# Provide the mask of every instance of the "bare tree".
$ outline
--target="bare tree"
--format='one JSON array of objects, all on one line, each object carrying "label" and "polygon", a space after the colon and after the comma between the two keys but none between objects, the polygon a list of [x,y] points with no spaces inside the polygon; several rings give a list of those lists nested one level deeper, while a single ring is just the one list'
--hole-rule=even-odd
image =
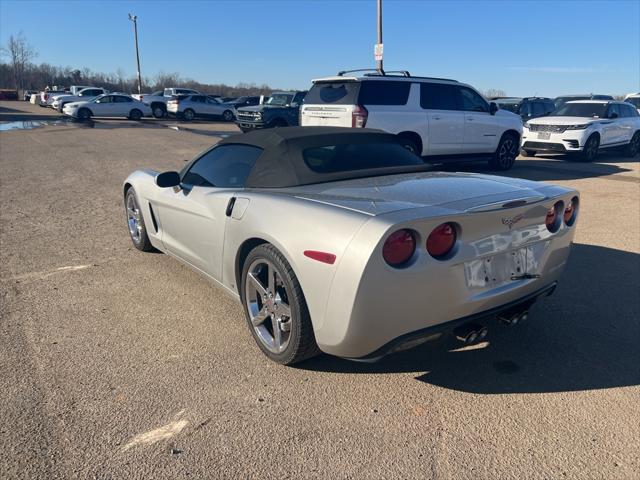
[{"label": "bare tree", "polygon": [[14,84],[16,89],[24,89],[25,83],[25,73],[30,62],[36,55],[36,53],[27,41],[22,32],[21,32],[16,36],[10,36],[6,47],[2,47],[2,53],[9,56],[13,76]]},{"label": "bare tree", "polygon": [[484,91],[483,93],[486,98],[499,97],[505,97],[507,96],[505,91],[501,89],[492,89],[494,88]]}]

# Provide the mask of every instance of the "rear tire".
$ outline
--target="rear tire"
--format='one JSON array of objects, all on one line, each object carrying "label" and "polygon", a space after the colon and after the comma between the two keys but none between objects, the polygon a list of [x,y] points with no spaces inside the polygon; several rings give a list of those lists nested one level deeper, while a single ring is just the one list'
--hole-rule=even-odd
[{"label": "rear tire", "polygon": [[420,148],[417,142],[412,138],[408,135],[404,134],[400,134],[399,137],[402,146],[416,155],[421,156]]},{"label": "rear tire", "polygon": [[195,113],[193,109],[187,108],[183,113],[182,117],[183,117],[184,120],[189,122],[193,120],[195,117]]},{"label": "rear tire", "polygon": [[142,120],[141,119],[143,115],[143,114],[140,110],[136,109],[132,109],[129,115],[129,119],[136,121]]},{"label": "rear tire", "polygon": [[230,110],[225,110],[222,115],[222,119],[227,122],[230,122],[234,120],[234,115],[232,111]]},{"label": "rear tire", "polygon": [[634,132],[634,134],[629,144],[625,148],[625,156],[629,157],[633,157],[637,156],[640,152],[640,131]]},{"label": "rear tire", "polygon": [[584,146],[582,151],[578,154],[577,159],[583,162],[592,162],[597,157],[599,148],[600,140],[598,134],[592,134],[587,140]]},{"label": "rear tire", "polygon": [[320,351],[316,343],[310,316],[304,295],[296,276],[286,259],[272,244],[262,244],[252,250],[247,257],[243,265],[240,289],[241,298],[249,328],[257,344],[264,354],[274,362],[285,365],[291,365],[320,354]]},{"label": "rear tire", "polygon": [[489,161],[489,166],[492,170],[503,171],[509,170],[514,164],[519,151],[518,139],[516,135],[510,133],[503,135],[493,156]]},{"label": "rear tire", "polygon": [[132,186],[127,192],[125,196],[125,216],[131,240],[135,248],[141,251],[149,252],[155,250],[148,237],[144,220],[136,194]]}]

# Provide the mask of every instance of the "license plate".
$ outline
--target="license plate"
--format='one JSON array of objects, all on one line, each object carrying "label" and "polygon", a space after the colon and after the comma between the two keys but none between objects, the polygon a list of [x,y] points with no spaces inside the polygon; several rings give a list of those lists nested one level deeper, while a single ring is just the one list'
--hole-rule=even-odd
[{"label": "license plate", "polygon": [[538,135],[538,139],[541,139],[546,140],[550,139],[550,132],[539,132]]},{"label": "license plate", "polygon": [[481,288],[492,287],[513,281],[511,277],[516,277],[525,274],[527,269],[527,261],[529,252],[527,248],[522,248],[517,250],[475,260],[465,263],[465,275],[468,288]]}]

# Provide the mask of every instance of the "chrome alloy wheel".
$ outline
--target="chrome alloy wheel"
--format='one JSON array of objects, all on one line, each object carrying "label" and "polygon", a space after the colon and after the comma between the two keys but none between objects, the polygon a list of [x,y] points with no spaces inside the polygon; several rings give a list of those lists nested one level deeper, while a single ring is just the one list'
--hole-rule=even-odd
[{"label": "chrome alloy wheel", "polygon": [[141,221],[141,213],[134,195],[127,195],[126,209],[128,228],[131,236],[134,242],[139,243],[142,239],[144,227]]},{"label": "chrome alloy wheel", "polygon": [[251,323],[261,343],[270,351],[274,353],[280,353],[286,349],[290,341],[292,316],[288,293],[280,273],[273,264],[264,259],[258,258],[251,264],[246,275],[245,292],[245,302]]}]

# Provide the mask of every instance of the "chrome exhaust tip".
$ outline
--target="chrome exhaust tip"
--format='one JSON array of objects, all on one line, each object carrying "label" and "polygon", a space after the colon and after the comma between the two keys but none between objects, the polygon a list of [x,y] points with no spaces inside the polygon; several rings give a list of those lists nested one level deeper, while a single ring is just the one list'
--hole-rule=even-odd
[{"label": "chrome exhaust tip", "polygon": [[498,320],[503,324],[509,326],[514,326],[528,319],[528,311],[524,311],[516,314],[508,315],[502,315],[498,316]]},{"label": "chrome exhaust tip", "polygon": [[488,332],[487,328],[476,324],[470,323],[468,324],[462,325],[454,329],[454,334],[457,340],[461,341],[466,345],[472,344],[480,340],[486,336]]}]

